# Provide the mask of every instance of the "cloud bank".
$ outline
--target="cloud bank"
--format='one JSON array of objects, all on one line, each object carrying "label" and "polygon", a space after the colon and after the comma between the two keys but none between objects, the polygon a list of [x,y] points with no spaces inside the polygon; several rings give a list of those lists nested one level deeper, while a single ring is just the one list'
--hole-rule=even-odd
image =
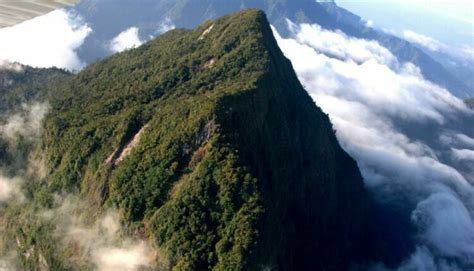
[{"label": "cloud bank", "polygon": [[57,10],[42,16],[33,19],[14,26],[0,29],[0,61],[17,62],[36,67],[52,67],[54,66],[71,70],[78,70],[84,67],[85,63],[80,60],[75,51],[81,46],[85,39],[91,32],[91,28],[84,24],[81,18],[71,13],[61,10]]},{"label": "cloud bank", "polygon": [[281,49],[292,62],[300,80],[314,100],[330,117],[342,146],[357,160],[367,186],[380,201],[395,202],[405,206],[413,206],[411,212],[411,222],[418,230],[416,252],[400,266],[400,271],[412,266],[415,270],[451,270],[474,265],[474,192],[472,176],[453,159],[453,146],[462,144],[462,152],[457,153],[457,158],[467,158],[474,148],[470,145],[474,132],[471,127],[474,116],[474,112],[467,108],[462,101],[453,96],[446,90],[424,79],[418,67],[410,63],[401,63],[386,49],[376,42],[348,37],[344,33],[328,31],[317,25],[295,25],[289,21],[289,27],[293,34],[292,38],[284,39],[274,31]]}]

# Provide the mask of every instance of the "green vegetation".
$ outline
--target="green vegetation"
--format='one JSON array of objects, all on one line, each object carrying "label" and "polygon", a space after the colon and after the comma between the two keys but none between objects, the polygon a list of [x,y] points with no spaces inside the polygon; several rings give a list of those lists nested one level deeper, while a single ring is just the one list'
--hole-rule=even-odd
[{"label": "green vegetation", "polygon": [[174,30],[136,49],[121,53],[87,68],[61,87],[61,95],[55,95],[50,104],[52,109],[45,122],[45,133],[41,148],[46,158],[47,179],[30,187],[29,202],[23,211],[9,211],[7,229],[23,245],[18,248],[23,267],[33,270],[41,268],[39,257],[26,257],[21,249],[36,244],[37,253],[54,269],[88,269],[68,263],[67,253],[56,248],[52,226],[44,223],[35,224],[36,218],[17,220],[38,208],[51,206],[54,193],[79,193],[90,205],[88,211],[91,217],[112,206],[121,210],[125,228],[130,233],[142,232],[165,252],[173,270],[243,270],[273,267],[283,270],[317,269],[322,270],[342,270],[362,256],[359,248],[363,245],[368,213],[366,195],[356,163],[340,148],[327,116],[318,109],[299,83],[291,65],[279,49],[264,14],[258,11],[251,10],[204,23],[194,31]]},{"label": "green vegetation", "polygon": [[63,70],[54,68],[46,69],[41,69],[24,66],[18,64],[14,64],[18,70],[10,69],[5,69],[0,66],[0,113],[10,111],[23,103],[28,103],[35,100],[37,102],[52,98],[52,94],[57,95],[62,92],[58,89],[71,77],[71,74]]}]

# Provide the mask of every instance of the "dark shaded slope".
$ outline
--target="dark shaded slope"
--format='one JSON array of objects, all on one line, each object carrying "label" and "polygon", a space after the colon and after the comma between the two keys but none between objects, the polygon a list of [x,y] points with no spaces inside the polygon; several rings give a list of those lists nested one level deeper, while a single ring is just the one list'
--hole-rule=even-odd
[{"label": "dark shaded slope", "polygon": [[251,10],[206,23],[193,31],[175,30],[134,50],[128,51],[88,67],[74,79],[67,94],[54,102],[52,112],[46,123],[45,148],[50,176],[49,187],[53,191],[78,191],[98,208],[115,205],[122,210],[125,224],[131,229],[142,231],[167,253],[173,270],[232,270],[274,268],[281,270],[344,270],[353,262],[363,259],[368,250],[368,200],[356,163],[339,146],[327,116],[318,109],[299,83],[290,63],[279,50],[263,12]]}]

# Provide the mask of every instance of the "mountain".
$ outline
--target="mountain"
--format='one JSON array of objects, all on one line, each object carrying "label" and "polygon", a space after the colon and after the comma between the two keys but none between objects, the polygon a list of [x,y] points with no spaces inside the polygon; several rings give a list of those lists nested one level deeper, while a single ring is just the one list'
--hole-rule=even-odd
[{"label": "mountain", "polygon": [[[79,49],[80,57],[90,63],[102,58],[112,53],[108,45],[119,33],[131,27],[138,27],[142,40],[157,35],[172,25],[181,28],[193,28],[203,21],[217,17],[246,8],[257,8],[265,11],[271,24],[275,26],[279,33],[285,35],[291,34],[288,29],[287,18],[296,23],[316,23],[329,30],[334,30],[338,29],[350,36],[377,41],[392,52],[401,62],[411,62],[420,67],[423,76],[429,80],[448,89],[455,95],[462,98],[474,96],[473,91],[451,73],[443,66],[420,49],[408,42],[392,35],[367,27],[364,21],[358,16],[340,7],[333,1],[317,2],[313,0],[276,0],[272,1],[256,0],[231,0],[227,1],[215,0],[196,1],[192,0],[161,0],[157,1],[147,0],[124,0],[119,2],[110,0],[85,0],[71,10],[82,16],[94,31],[86,40],[84,45]],[[109,24],[113,17],[114,23]]]},{"label": "mountain", "polygon": [[264,13],[253,9],[204,23],[194,30],[173,30],[135,49],[126,51],[87,67],[61,87],[61,95],[55,95],[50,104],[51,110],[45,121],[42,144],[38,147],[46,164],[46,177],[28,187],[22,209],[9,208],[6,212],[6,236],[13,239],[6,243],[18,251],[22,269],[81,270],[91,268],[90,264],[78,263],[78,259],[93,260],[97,258],[82,252],[76,245],[60,246],[65,243],[58,234],[66,225],[43,222],[52,211],[39,211],[53,206],[58,196],[67,192],[80,195],[87,204],[85,216],[93,219],[110,208],[119,208],[124,232],[149,241],[156,248],[160,262],[168,262],[162,269],[183,270],[344,270],[353,264],[367,259],[373,239],[370,201],[356,163],[339,145],[328,117],[315,104],[299,82],[290,62],[280,51]]},{"label": "mountain", "polygon": [[[61,94],[61,85],[67,81],[71,75],[66,71],[54,68],[46,69],[39,69],[26,66],[16,63],[5,63],[0,68],[0,175],[10,173],[14,171],[20,171],[24,170],[24,165],[29,156],[29,150],[33,145],[24,138],[20,138],[12,143],[9,137],[5,138],[4,134],[12,134],[24,129],[20,113],[32,105],[30,104],[43,102],[55,95]],[[4,186],[0,185],[2,191],[8,188]],[[2,200],[0,195],[0,206]],[[37,112],[33,111],[32,115]],[[40,107],[35,108],[40,110]]]},{"label": "mountain", "polygon": [[70,73],[60,69],[52,68],[44,69],[38,68],[34,68],[16,63],[2,65],[0,68],[0,113],[4,113],[17,107],[23,103],[27,103],[31,101],[39,101],[44,100],[50,96],[52,90],[52,86],[59,86],[63,82],[68,80]]},{"label": "mountain", "polygon": [[450,48],[448,52],[437,51],[433,51],[428,48],[419,47],[425,52],[432,58],[441,64],[452,74],[467,86],[470,91],[462,97],[470,97],[474,96],[473,89],[474,91],[474,55],[471,53],[470,55],[466,53],[467,54],[462,55],[456,54],[457,48]]}]

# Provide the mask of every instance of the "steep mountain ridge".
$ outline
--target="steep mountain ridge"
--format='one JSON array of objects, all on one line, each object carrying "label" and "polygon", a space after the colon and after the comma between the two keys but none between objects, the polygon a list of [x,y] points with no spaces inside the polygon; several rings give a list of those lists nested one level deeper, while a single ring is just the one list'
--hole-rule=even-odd
[{"label": "steep mountain ridge", "polygon": [[[370,212],[369,201],[356,162],[342,150],[337,141],[329,119],[314,103],[300,84],[290,63],[279,49],[265,15],[261,11],[251,10],[204,23],[194,31],[174,30],[136,49],[127,51],[90,66],[74,77],[66,87],[62,95],[51,102],[51,111],[46,120],[42,147],[47,165],[47,182],[32,192],[32,203],[48,206],[56,193],[77,192],[91,205],[89,211],[92,215],[110,207],[119,208],[127,232],[147,238],[163,251],[173,270],[258,270],[265,268],[280,270],[344,270],[356,262],[365,261],[370,245]],[[25,219],[8,225],[18,243],[43,244],[36,248],[51,268],[63,269],[71,264],[54,241],[57,236],[47,235],[46,228]],[[24,266],[35,266],[35,258],[23,256]]]}]

